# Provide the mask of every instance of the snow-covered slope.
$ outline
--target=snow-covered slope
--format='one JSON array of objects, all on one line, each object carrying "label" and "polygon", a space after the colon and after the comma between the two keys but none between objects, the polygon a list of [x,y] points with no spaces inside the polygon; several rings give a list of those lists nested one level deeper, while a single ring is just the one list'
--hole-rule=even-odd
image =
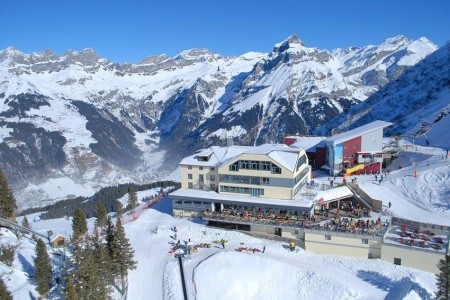
[{"label": "snow-covered slope", "polygon": [[10,47],[0,52],[0,164],[17,190],[19,200],[25,201],[68,196],[73,192],[52,194],[38,186],[50,186],[48,179],[72,183],[88,191],[119,182],[153,180],[170,174],[181,157],[202,146],[224,143],[227,136],[232,135],[241,145],[280,140],[284,133],[307,133],[368,97],[388,83],[397,78],[407,69],[434,51],[438,47],[424,37],[414,41],[401,36],[388,39],[380,45],[329,51],[306,47],[296,36],[292,36],[276,45],[270,54],[250,52],[237,57],[223,57],[204,49],[187,50],[174,57],[164,55],[149,57],[137,64],[116,64],[100,57],[91,49],[57,55],[49,50],[38,53],[26,54]]},{"label": "snow-covered slope", "polygon": [[[177,226],[177,238],[183,243],[190,239],[194,244],[209,243],[222,238],[230,242],[226,247],[199,248],[197,252],[185,258],[183,263],[189,299],[425,299],[432,299],[436,290],[436,279],[434,274],[391,264],[377,259],[372,260],[315,254],[298,249],[294,252],[288,251],[282,242],[255,238],[239,232],[208,227],[186,219],[175,218],[170,215],[172,208],[170,199],[164,198],[132,221],[130,216],[124,215],[124,226],[138,262],[137,269],[130,272],[129,279],[128,299],[183,299],[178,262],[167,252],[175,243],[173,227]],[[376,182],[372,175],[359,175],[357,180],[360,187],[373,198],[381,200],[385,206],[391,201],[392,207],[387,213],[421,222],[431,222],[435,224],[448,225],[450,221],[449,193],[450,189],[450,161],[443,158],[444,150],[430,147],[415,147],[405,142],[399,157],[389,166],[390,172],[381,186]],[[8,288],[16,299],[26,298],[30,295],[36,296],[33,282],[29,278],[33,273],[34,244],[26,239],[18,240],[9,230],[3,230],[0,239],[0,243],[19,245],[17,256],[12,268],[0,265],[0,270]],[[43,221],[35,214],[28,216],[33,230],[44,233],[51,229],[56,234],[70,235],[72,220],[64,218]],[[265,248],[264,252],[247,253],[234,251],[237,247]],[[154,195],[155,189],[137,193],[139,199]],[[94,227],[94,217],[87,221],[91,233]],[[328,176],[314,178],[318,182],[328,182]],[[418,177],[412,176],[415,161]],[[59,299],[56,290],[52,299]],[[376,219],[379,215],[373,212],[372,217]],[[388,216],[380,215],[383,221]],[[126,201],[126,196],[120,201]]]},{"label": "snow-covered slope", "polygon": [[[189,299],[373,299],[431,299],[436,290],[436,280],[434,274],[392,264],[377,259],[373,260],[324,255],[307,252],[299,248],[292,252],[287,250],[285,243],[251,237],[239,232],[206,227],[186,219],[174,218],[165,212],[170,212],[170,203],[167,198],[151,209],[146,210],[135,221],[124,224],[126,233],[135,252],[135,258],[138,262],[137,269],[130,272],[128,278],[128,299],[183,299],[182,287],[178,263],[168,251],[175,244],[173,226],[177,228],[177,237],[183,243],[190,239],[194,244],[209,243],[214,245],[210,248],[201,248],[195,253],[185,258],[183,264]],[[70,234],[71,221],[64,218],[52,220],[37,220],[31,223],[32,229],[57,231],[61,228],[69,228],[66,234]],[[33,291],[34,286],[24,274],[22,281],[8,281],[7,286],[18,300],[24,292]],[[237,247],[249,247],[261,250],[265,247],[265,252],[235,252]],[[216,247],[211,241],[223,239],[230,241],[223,250],[221,246]],[[22,267],[17,264],[13,274],[21,274]],[[93,229],[94,218],[88,220],[90,230]],[[33,247],[28,247],[27,253],[32,256]],[[32,265],[28,265],[28,271],[32,272]],[[19,255],[24,255],[20,249]]]}]

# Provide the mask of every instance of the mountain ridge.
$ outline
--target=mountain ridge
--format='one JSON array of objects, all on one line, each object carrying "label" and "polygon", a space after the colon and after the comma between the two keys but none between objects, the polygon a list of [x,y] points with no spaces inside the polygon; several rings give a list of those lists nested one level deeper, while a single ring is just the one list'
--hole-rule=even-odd
[{"label": "mountain ridge", "polygon": [[[30,199],[29,193],[35,197],[37,193],[26,190],[34,184],[38,187],[52,178],[65,178],[88,190],[119,182],[152,180],[165,175],[176,166],[180,158],[196,149],[214,144],[225,144],[227,136],[234,136],[235,142],[248,145],[280,141],[284,134],[311,133],[332,118],[350,109],[402,75],[405,71],[436,50],[436,46],[426,39],[412,40],[402,37],[388,39],[378,46],[355,47],[330,51],[307,47],[294,35],[275,45],[271,53],[248,52],[242,55],[225,57],[202,48],[186,50],[173,57],[164,55],[147,57],[137,64],[117,64],[100,57],[91,49],[67,52],[59,57],[49,49],[40,54],[24,54],[12,48],[0,51],[0,155],[7,158],[0,163],[14,185],[23,199]],[[42,151],[62,153],[57,161],[38,161]],[[37,147],[34,151],[24,142],[31,135]],[[27,170],[34,169],[43,171],[40,176]],[[28,131],[19,128],[23,123],[28,124]],[[55,140],[57,149],[48,149]],[[36,135],[36,130],[43,130],[41,135]]]}]

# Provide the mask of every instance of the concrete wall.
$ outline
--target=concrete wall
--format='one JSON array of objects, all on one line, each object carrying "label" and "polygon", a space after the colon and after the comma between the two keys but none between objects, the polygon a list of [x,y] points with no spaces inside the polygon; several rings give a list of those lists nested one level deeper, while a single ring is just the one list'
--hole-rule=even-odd
[{"label": "concrete wall", "polygon": [[382,152],[382,147],[383,129],[381,128],[379,129],[378,129],[362,135],[361,142],[361,152]]},{"label": "concrete wall", "polygon": [[[288,228],[282,227],[281,230],[281,236],[287,238],[292,239],[303,240],[305,235],[303,230],[302,229]],[[271,226],[251,225],[251,232],[261,233],[265,233],[275,235],[276,233],[276,226]]]},{"label": "concrete wall", "polygon": [[410,267],[429,272],[434,273],[438,273],[439,271],[437,267],[437,264],[439,260],[445,257],[445,253],[430,252],[418,250],[413,250],[413,248],[408,247],[404,247],[386,244],[382,244],[382,252],[381,259],[390,263],[394,263],[394,258],[400,258],[402,266]]},{"label": "concrete wall", "polygon": [[381,258],[381,241],[369,240],[367,244],[363,243],[362,238],[351,238],[331,235],[331,240],[326,239],[324,234],[305,233],[305,249],[311,252],[332,255],[338,255],[355,257],[368,258],[370,253],[373,258]]},{"label": "concrete wall", "polygon": [[302,239],[304,236],[303,230],[298,230],[297,228],[297,233],[295,233],[295,229],[293,228],[282,228],[282,232],[281,236],[284,237],[292,239]]}]

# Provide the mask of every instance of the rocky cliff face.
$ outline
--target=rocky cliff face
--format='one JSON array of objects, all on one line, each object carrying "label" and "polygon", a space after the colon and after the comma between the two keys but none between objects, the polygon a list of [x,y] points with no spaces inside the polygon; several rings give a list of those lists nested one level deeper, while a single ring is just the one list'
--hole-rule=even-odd
[{"label": "rocky cliff face", "polygon": [[[334,117],[347,111],[399,77],[407,70],[438,48],[425,38],[413,41],[401,36],[385,40],[381,45],[329,51],[306,47],[297,36],[292,36],[274,47],[271,53],[249,53],[236,57],[224,57],[204,49],[191,49],[171,58],[165,55],[148,57],[137,64],[116,64],[100,57],[91,49],[68,51],[60,57],[50,50],[27,55],[12,47],[0,52],[0,167],[4,168],[14,186],[22,191],[21,198],[26,199],[32,189],[38,189],[51,180],[63,180],[88,192],[100,186],[117,182],[150,180],[168,173],[176,166],[180,158],[198,148],[214,144],[224,144],[227,137],[233,137],[238,144],[257,144],[269,141],[280,141],[284,134],[310,133]],[[54,197],[55,193],[44,193],[42,197]]]}]

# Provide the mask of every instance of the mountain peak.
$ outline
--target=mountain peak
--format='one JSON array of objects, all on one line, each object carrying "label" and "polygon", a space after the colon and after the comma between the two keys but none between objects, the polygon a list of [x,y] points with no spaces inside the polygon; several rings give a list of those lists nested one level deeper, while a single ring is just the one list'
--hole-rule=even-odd
[{"label": "mountain peak", "polygon": [[139,65],[156,64],[158,64],[165,61],[169,59],[169,56],[165,54],[160,54],[162,55],[154,56],[156,55],[145,57],[142,61],[137,64]]},{"label": "mountain peak", "polygon": [[293,34],[283,41],[279,43],[275,44],[273,51],[273,52],[277,53],[281,53],[285,51],[290,48],[305,48],[303,43],[296,34]]},{"label": "mountain peak", "polygon": [[5,50],[0,50],[0,54],[11,56],[16,55],[22,55],[23,53],[18,49],[13,46],[10,46],[4,49]]},{"label": "mountain peak", "polygon": [[192,48],[194,49],[187,50],[182,52],[174,58],[177,58],[175,59],[195,60],[202,58],[207,59],[215,56],[218,55],[205,48]]},{"label": "mountain peak", "polygon": [[382,45],[392,45],[405,44],[411,40],[406,37],[407,36],[402,35],[398,35],[391,38],[387,38],[387,39],[383,41]]},{"label": "mountain peak", "polygon": [[45,59],[56,57],[56,55],[51,49],[47,49],[43,51],[35,52],[31,53],[31,57],[36,60],[40,60]]},{"label": "mountain peak", "polygon": [[82,63],[84,65],[93,65],[95,64],[101,59],[97,54],[92,48],[86,48],[80,51],[74,51],[70,49],[66,51],[65,56],[71,60],[73,61]]}]

